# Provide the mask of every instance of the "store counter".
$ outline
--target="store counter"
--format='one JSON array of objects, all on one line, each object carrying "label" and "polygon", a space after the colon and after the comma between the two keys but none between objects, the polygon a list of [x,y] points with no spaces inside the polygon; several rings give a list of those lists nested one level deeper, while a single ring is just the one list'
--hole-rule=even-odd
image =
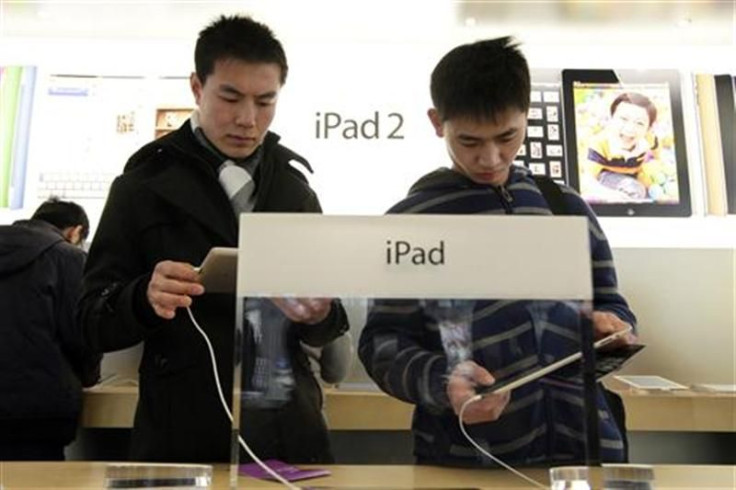
[{"label": "store counter", "polygon": [[622,397],[626,410],[626,424],[629,431],[713,432],[736,432],[736,395],[732,393],[721,393],[686,390],[661,391],[634,389],[612,378],[604,383]]},{"label": "store counter", "polygon": [[[721,432],[736,432],[736,396],[732,394],[719,394],[686,390],[666,392],[638,391],[609,382],[609,387],[622,396],[626,409],[628,431]],[[349,391],[329,388],[325,393],[325,407],[330,430],[363,430],[370,431],[393,430],[409,430],[413,406],[378,391]],[[138,393],[136,383],[131,380],[122,380],[97,386],[85,390],[82,426],[88,428],[127,428],[132,426]]]},{"label": "store counter", "polygon": [[[303,481],[301,485],[325,488],[359,488],[430,489],[470,488],[485,489],[512,489],[537,488],[505,470],[474,470],[418,466],[376,466],[372,465],[350,466],[326,466],[331,472],[330,476]],[[0,463],[0,487],[4,490],[103,489],[106,463],[92,462],[41,463],[20,463]],[[736,484],[736,466],[654,465],[655,487],[659,490],[690,489],[734,489]],[[212,490],[224,490],[229,488],[229,465],[216,465],[214,469]],[[237,488],[262,489],[284,488],[279,484],[240,476]],[[524,471],[526,475],[548,485],[548,471],[540,469]]]}]

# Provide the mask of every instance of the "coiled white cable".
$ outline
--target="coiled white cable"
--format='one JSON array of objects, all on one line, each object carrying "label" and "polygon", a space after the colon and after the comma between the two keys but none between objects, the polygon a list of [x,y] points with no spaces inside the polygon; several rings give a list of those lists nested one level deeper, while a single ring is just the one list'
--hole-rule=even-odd
[{"label": "coiled white cable", "polygon": [[[233,417],[224,397],[218,373],[215,354],[210,341],[208,337],[196,320],[189,306],[186,310],[194,326],[204,339],[208,349],[212,365],[212,369],[217,389],[221,404],[232,424]],[[257,457],[239,434],[238,439],[241,446],[254,461],[269,474],[278,481],[287,487],[292,490],[300,490],[300,488],[292,484],[272,469]]]},{"label": "coiled white cable", "polygon": [[471,404],[481,400],[482,395],[475,395],[464,402],[458,415],[459,425],[461,432],[466,438],[476,449],[496,463],[529,483],[539,488],[549,490],[550,487],[535,480],[525,475],[483,449],[480,445],[476,443],[468,433],[463,422],[463,416],[467,407]]}]

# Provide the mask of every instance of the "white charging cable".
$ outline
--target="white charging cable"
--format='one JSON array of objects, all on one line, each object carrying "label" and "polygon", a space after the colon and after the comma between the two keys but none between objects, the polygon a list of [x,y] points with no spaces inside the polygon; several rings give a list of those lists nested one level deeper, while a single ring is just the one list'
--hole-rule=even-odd
[{"label": "white charging cable", "polygon": [[[469,442],[478,450],[483,454],[504,468],[535,486],[547,490],[549,490],[549,487],[528,477],[491,454],[485,450],[470,437],[465,428],[463,421],[463,415],[466,409],[470,404],[481,400],[482,395],[477,395],[465,401],[462,406],[458,415],[460,430]],[[202,336],[207,346],[212,364],[212,370],[221,404],[232,424],[233,416],[225,400],[218,374],[215,354],[210,341],[208,337],[196,320],[189,306],[186,310],[193,324],[197,330]],[[287,487],[291,490],[302,490],[288,481],[272,469],[256,456],[239,434],[238,439],[241,446],[252,459],[262,468],[275,479]]]},{"label": "white charging cable", "polygon": [[483,449],[480,445],[476,443],[468,433],[463,422],[463,416],[466,409],[470,404],[480,401],[482,399],[482,395],[475,395],[464,402],[458,415],[459,425],[461,431],[466,438],[475,448],[500,466],[504,468],[535,486],[544,489],[549,490],[550,487],[535,480],[525,475]]},{"label": "white charging cable", "polygon": [[[224,397],[218,373],[215,354],[210,341],[208,337],[196,320],[189,306],[186,310],[193,324],[204,339],[208,349],[212,365],[212,369],[217,389],[221,404],[232,424],[233,417]],[[256,456],[238,433],[238,440],[241,446],[246,452],[260,467],[278,481],[287,487],[292,490],[300,490],[300,488],[292,484],[272,469]]]}]

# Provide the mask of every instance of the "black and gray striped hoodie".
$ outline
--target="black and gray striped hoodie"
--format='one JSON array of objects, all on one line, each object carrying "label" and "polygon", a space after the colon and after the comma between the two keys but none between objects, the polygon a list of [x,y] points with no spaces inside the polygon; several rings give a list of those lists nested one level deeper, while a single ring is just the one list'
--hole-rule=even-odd
[{"label": "black and gray striped hoodie", "polygon": [[[413,418],[414,453],[419,463],[471,466],[490,466],[494,465],[472,447],[459,430],[457,418],[450,407],[446,391],[448,364],[436,322],[419,300],[378,300],[372,304],[360,340],[359,355],[368,373],[383,391],[416,406]],[[530,383],[513,391],[508,405],[497,421],[468,426],[471,436],[487,450],[507,463],[515,465],[529,465],[583,461],[585,454],[583,399],[580,384],[569,378],[557,376]],[[570,302],[488,300],[475,300],[472,330],[472,358],[500,380],[551,362],[578,350],[578,330],[581,305]],[[528,169],[513,166],[506,184],[498,187],[476,183],[454,170],[443,168],[425,175],[412,186],[407,197],[392,207],[388,213],[552,215],[550,209]],[[592,210],[572,188],[562,185],[563,196],[571,213],[588,216],[595,310],[609,311],[635,326],[635,317],[618,291],[616,275],[608,242]],[[622,437],[612,417],[602,393],[598,393],[602,460],[610,462],[622,461],[624,456]],[[501,257],[488,256],[477,260],[505,260]],[[489,277],[488,281],[504,281],[503,277]]]}]

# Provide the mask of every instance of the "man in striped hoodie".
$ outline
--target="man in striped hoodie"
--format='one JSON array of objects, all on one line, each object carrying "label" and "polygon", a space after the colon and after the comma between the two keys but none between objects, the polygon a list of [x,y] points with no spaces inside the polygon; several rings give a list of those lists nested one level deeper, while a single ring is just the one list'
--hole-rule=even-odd
[{"label": "man in striped hoodie", "polygon": [[[579,349],[580,306],[566,302],[476,300],[473,304],[471,359],[456,365],[449,364],[434,313],[426,308],[429,302],[408,300],[375,300],[360,339],[359,355],[371,378],[388,394],[416,405],[413,419],[414,453],[418,463],[475,466],[494,465],[474,448],[459,429],[457,416],[464,402],[476,394],[477,388],[549,363]],[[530,99],[530,77],[527,62],[513,39],[507,37],[458,46],[444,56],[431,75],[432,108],[427,112],[437,136],[445,140],[452,168],[441,168],[422,177],[412,186],[407,197],[390,209],[389,213],[553,215],[547,202],[528,170],[511,164],[525,137]],[[471,437],[487,451],[509,464],[522,465],[581,462],[585,455],[583,395],[579,381],[550,377],[524,385],[509,393],[491,395],[467,406],[463,417]],[[563,202],[570,213],[588,217],[594,293],[592,323],[596,339],[635,324],[636,318],[617,289],[617,279],[608,242],[592,210],[573,189],[561,185]],[[623,435],[611,414],[603,392],[599,389],[597,400],[600,417],[601,456],[604,461],[617,462],[625,460]],[[627,334],[618,344],[633,343],[636,337]],[[492,255],[477,260],[505,260]]]}]

